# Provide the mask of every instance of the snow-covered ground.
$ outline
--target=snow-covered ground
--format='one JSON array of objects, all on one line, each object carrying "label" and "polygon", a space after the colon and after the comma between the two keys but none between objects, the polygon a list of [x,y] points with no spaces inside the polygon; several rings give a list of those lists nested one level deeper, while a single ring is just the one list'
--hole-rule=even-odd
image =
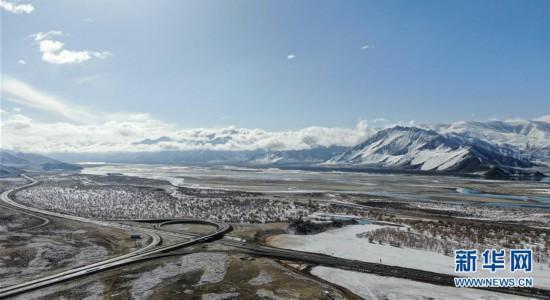
[{"label": "snow-covered ground", "polygon": [[[142,273],[138,279],[132,283],[132,299],[145,299],[152,295],[155,287],[175,276],[197,270],[203,270],[200,280],[196,285],[200,285],[212,283],[216,283],[222,281],[226,273],[226,263],[227,257],[225,254],[213,253],[194,253],[182,257],[181,263],[177,264],[173,263],[167,263],[148,272]],[[206,298],[209,299],[218,299],[216,298]]]},{"label": "snow-covered ground", "polygon": [[283,201],[275,199],[262,197],[252,193],[209,190],[191,190],[187,189],[179,190],[173,187],[170,194],[161,188],[141,187],[126,185],[85,184],[81,181],[69,179],[65,181],[45,181],[38,185],[18,192],[16,197],[18,201],[27,205],[51,211],[80,216],[104,219],[127,218],[157,218],[193,216],[197,218],[221,220],[228,222],[249,223],[281,222],[303,217],[311,213],[311,209],[297,201]]},{"label": "snow-covered ground", "polygon": [[[383,264],[419,269],[441,273],[456,275],[454,258],[437,253],[423,250],[393,247],[393,246],[370,243],[367,238],[357,238],[357,234],[385,227],[381,225],[367,224],[369,225],[352,225],[313,235],[294,235],[286,234],[274,236],[270,240],[270,244],[279,247],[297,250],[321,253],[339,257],[379,263],[381,259]],[[528,274],[517,272],[513,274],[505,270],[494,273],[480,270],[474,275],[477,277],[489,276],[494,277],[534,277],[534,286],[547,288],[550,284],[550,269],[548,265],[534,264],[533,272]]]},{"label": "snow-covered ground", "polygon": [[491,300],[518,299],[528,299],[517,296],[464,288],[460,289],[429,284],[404,279],[374,275],[325,267],[315,267],[311,273],[330,282],[346,288],[356,294],[368,300],[375,299],[386,299],[390,300],[397,299],[481,299]]}]

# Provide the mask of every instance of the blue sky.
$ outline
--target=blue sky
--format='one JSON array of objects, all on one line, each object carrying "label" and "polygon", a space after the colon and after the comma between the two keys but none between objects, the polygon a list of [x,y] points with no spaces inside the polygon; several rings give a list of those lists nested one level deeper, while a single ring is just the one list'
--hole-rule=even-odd
[{"label": "blue sky", "polygon": [[[53,99],[69,110],[63,113],[24,101],[15,101],[18,91],[2,92],[2,110],[16,111],[37,122],[77,122],[81,115],[71,120],[66,115],[78,111],[100,118],[106,115],[146,114],[152,119],[182,128],[234,126],[270,130],[291,130],[312,126],[354,128],[359,120],[374,120],[383,118],[392,122],[413,120],[418,123],[434,123],[497,118],[532,118],[550,113],[550,1],[514,1],[223,1],[78,1],[70,0],[30,1],[0,0],[2,7],[2,76],[19,84],[6,85],[14,89],[23,88]],[[26,5],[34,9],[16,11],[15,5]],[[63,32],[44,35],[39,39],[36,33]]]}]

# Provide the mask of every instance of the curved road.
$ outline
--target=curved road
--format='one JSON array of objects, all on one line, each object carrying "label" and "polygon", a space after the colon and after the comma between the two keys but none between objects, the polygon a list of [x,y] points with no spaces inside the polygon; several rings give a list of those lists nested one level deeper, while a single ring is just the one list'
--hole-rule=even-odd
[{"label": "curved road", "polygon": [[[214,240],[219,238],[232,229],[230,225],[224,223],[212,222],[194,219],[179,219],[174,221],[182,223],[186,222],[207,224],[215,226],[217,228],[215,232],[196,237],[192,239],[166,246],[155,248],[161,241],[160,236],[152,230],[145,229],[141,228],[138,230],[152,237],[152,242],[145,247],[127,254],[85,266],[74,268],[60,273],[19,284],[0,289],[0,298],[12,296],[79,277],[124,265],[144,259],[149,256],[166,252],[200,243]],[[128,229],[129,226],[124,226],[120,224],[101,221],[80,217],[62,214],[26,206],[13,201],[10,197],[13,193],[37,184],[39,182],[32,178],[22,175],[26,178],[31,181],[31,183],[5,192],[0,195],[0,199],[9,205],[17,208],[16,211],[26,210],[45,215],[77,221],[95,224],[96,225],[113,227],[121,229]],[[25,213],[43,219],[47,219],[43,217],[28,213]],[[136,228],[131,228],[134,232]]]},{"label": "curved road", "polygon": [[38,215],[29,213],[11,206],[0,204],[0,207],[17,212],[18,213],[26,215],[42,220],[42,223],[31,227],[14,230],[15,231],[22,231],[36,229],[44,226],[50,223],[50,220],[46,218],[42,217]]},{"label": "curved road", "polygon": [[[49,216],[81,222],[95,224],[93,225],[103,226],[126,230],[135,230],[134,228],[115,223],[96,220],[92,219],[58,213],[23,205],[12,200],[10,197],[14,194],[19,191],[38,184],[38,181],[26,175],[21,176],[30,181],[31,183],[6,191],[0,195],[0,201],[2,201],[12,209],[25,214],[45,220],[45,222],[38,226],[43,226],[49,223],[49,219],[40,215]],[[142,252],[155,246],[161,242],[160,236],[154,231],[140,228],[139,231],[144,234],[150,236],[152,240],[150,244],[133,252],[134,253]],[[29,211],[40,214],[39,215],[27,212]]]}]

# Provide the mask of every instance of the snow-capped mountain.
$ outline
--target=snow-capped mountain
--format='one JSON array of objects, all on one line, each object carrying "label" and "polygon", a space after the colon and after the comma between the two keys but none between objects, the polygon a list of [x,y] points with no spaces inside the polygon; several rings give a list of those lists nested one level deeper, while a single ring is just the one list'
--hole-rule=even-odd
[{"label": "snow-capped mountain", "polygon": [[524,158],[531,160],[550,161],[550,116],[545,116],[534,120],[517,120],[499,121],[477,122],[472,121],[433,126],[432,128],[441,134],[456,133],[480,139],[495,144],[503,146],[516,148]]},{"label": "snow-capped mountain", "polygon": [[533,166],[530,162],[520,158],[513,148],[499,147],[475,138],[455,133],[445,134],[440,134],[433,130],[429,130],[413,127],[396,126],[388,129],[382,130],[362,143],[349,150],[330,159],[327,164],[372,166],[374,167],[415,169],[429,171],[464,172],[472,172],[487,171],[496,166],[510,168],[527,168]]}]

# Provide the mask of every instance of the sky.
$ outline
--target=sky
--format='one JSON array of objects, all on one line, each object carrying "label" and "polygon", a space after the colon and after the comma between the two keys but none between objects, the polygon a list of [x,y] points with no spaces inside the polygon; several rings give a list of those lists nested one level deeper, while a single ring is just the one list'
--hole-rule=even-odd
[{"label": "sky", "polygon": [[294,135],[298,143],[305,132],[314,131],[341,144],[352,144],[366,137],[369,127],[393,124],[447,123],[457,121],[519,118],[532,119],[550,113],[550,2],[545,0],[429,1],[308,1],[203,1],[147,1],[1,0],[1,51],[3,147],[41,150],[32,138],[16,141],[6,136],[31,136],[51,139],[72,138],[58,145],[49,143],[49,151],[109,151],[121,137],[128,142],[171,134],[206,135],[223,130],[244,130],[243,139],[254,137],[272,143],[270,133]]}]

